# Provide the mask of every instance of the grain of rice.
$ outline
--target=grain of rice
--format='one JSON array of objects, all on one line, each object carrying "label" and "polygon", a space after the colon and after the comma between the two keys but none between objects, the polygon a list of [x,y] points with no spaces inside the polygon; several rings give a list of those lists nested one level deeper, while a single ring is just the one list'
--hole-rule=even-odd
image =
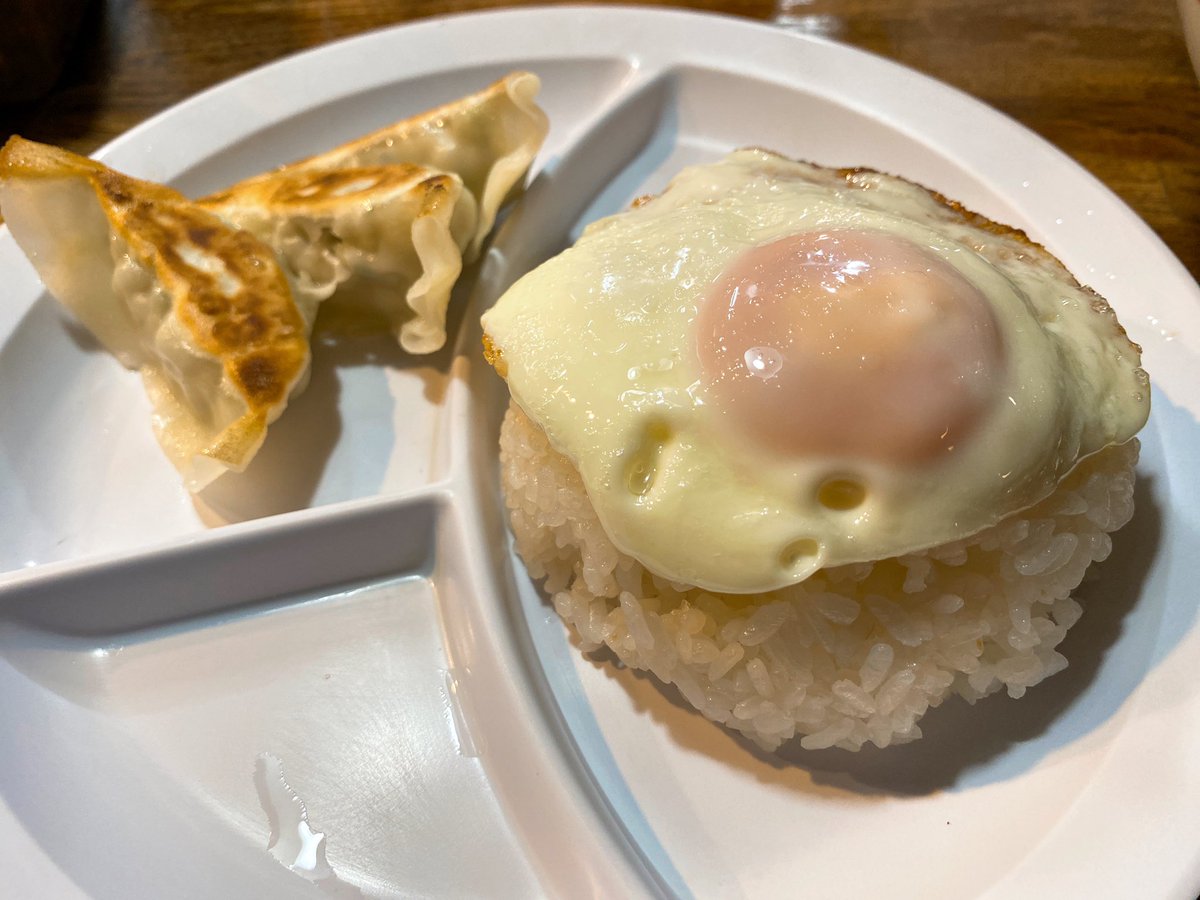
[{"label": "grain of rice", "polygon": [[836,701],[840,701],[844,708],[848,708],[848,715],[859,717],[866,717],[876,712],[876,706],[869,693],[857,684],[847,679],[843,679],[833,683],[830,690]]},{"label": "grain of rice", "polygon": [[934,548],[929,552],[930,558],[945,565],[952,566],[961,566],[966,564],[969,560],[967,545],[961,542],[954,542],[942,548]]},{"label": "grain of rice", "polygon": [[735,617],[726,622],[720,631],[719,635],[720,639],[726,642],[733,642],[738,640],[745,630],[747,622],[744,618],[739,617]]},{"label": "grain of rice", "polygon": [[944,647],[941,654],[946,665],[962,673],[968,674],[978,671],[979,667],[978,657],[982,647],[981,642],[972,641]]},{"label": "grain of rice", "polygon": [[962,608],[964,604],[963,598],[953,594],[942,594],[931,602],[930,606],[931,610],[935,613],[942,616],[950,616]]},{"label": "grain of rice", "polygon": [[817,732],[802,738],[801,744],[804,749],[811,750],[827,749],[839,743],[849,736],[853,728],[853,719],[846,718],[838,721]]},{"label": "grain of rice", "polygon": [[906,556],[901,561],[905,568],[906,573],[902,588],[903,593],[912,594],[922,591],[926,585],[926,577],[931,569],[932,563],[927,557],[915,556]]},{"label": "grain of rice", "polygon": [[1073,553],[1079,539],[1073,534],[1059,534],[1042,541],[1033,543],[1030,549],[1014,560],[1014,567],[1022,575],[1027,576],[1053,573],[1065,563]]},{"label": "grain of rice", "polygon": [[812,730],[828,718],[827,712],[830,698],[814,697],[807,697],[804,701],[795,708],[794,716],[798,725],[813,726]]},{"label": "grain of rice", "polygon": [[753,721],[754,727],[758,733],[773,735],[778,735],[782,740],[792,736],[784,732],[794,732],[794,725],[791,720],[778,709],[771,708],[765,710],[755,717]]},{"label": "grain of rice", "polygon": [[1029,606],[1015,604],[1009,607],[1009,616],[1015,631],[1020,634],[1029,634],[1032,630],[1032,625]]},{"label": "grain of rice", "polygon": [[710,663],[717,659],[721,652],[714,641],[703,635],[699,635],[693,640],[692,645],[693,659],[696,664],[705,664]]},{"label": "grain of rice", "polygon": [[732,643],[720,650],[717,657],[711,664],[708,670],[709,680],[716,681],[728,674],[742,658],[744,654],[742,646],[736,643]]},{"label": "grain of rice", "polygon": [[763,710],[765,702],[763,698],[756,696],[747,697],[737,702],[733,708],[733,716],[738,719],[743,720],[753,719]]},{"label": "grain of rice", "polygon": [[810,602],[814,609],[831,622],[846,625],[853,623],[861,612],[860,604],[852,598],[831,593],[821,593],[811,597]]},{"label": "grain of rice", "polygon": [[794,610],[784,602],[767,603],[760,607],[750,616],[740,634],[735,639],[744,646],[754,646],[763,643],[775,635],[786,621],[795,615]]},{"label": "grain of rice", "polygon": [[774,686],[769,673],[765,664],[761,659],[753,658],[746,663],[746,671],[754,688],[763,698],[770,698],[774,692]]},{"label": "grain of rice", "polygon": [[869,694],[879,687],[890,670],[894,660],[895,652],[891,645],[884,643],[876,643],[870,649],[860,669],[859,674],[861,688]]},{"label": "grain of rice", "polygon": [[654,638],[646,624],[646,616],[636,598],[625,589],[618,598],[620,609],[625,617],[625,628],[629,630],[629,635],[644,652],[654,649]]},{"label": "grain of rice", "polygon": [[1063,630],[1068,629],[1074,625],[1082,615],[1083,610],[1081,605],[1075,600],[1067,598],[1054,601],[1052,612],[1055,621]]}]

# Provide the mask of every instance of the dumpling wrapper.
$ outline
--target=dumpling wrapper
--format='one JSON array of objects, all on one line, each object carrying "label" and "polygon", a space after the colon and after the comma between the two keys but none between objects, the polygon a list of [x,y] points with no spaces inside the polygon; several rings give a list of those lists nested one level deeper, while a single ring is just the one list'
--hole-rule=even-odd
[{"label": "dumpling wrapper", "polygon": [[451,292],[463,266],[462,250],[474,232],[478,220],[476,202],[457,176],[415,165],[394,165],[339,169],[292,169],[249,181],[198,203],[227,221],[256,235],[273,249],[290,277],[296,296],[314,304],[329,299],[330,312],[363,324],[383,320],[406,351],[419,354],[437,351],[446,341],[445,320]]},{"label": "dumpling wrapper", "polygon": [[160,444],[191,490],[196,492],[227,470],[242,471],[263,442],[268,427],[307,381],[310,358],[309,336],[316,303],[299,307],[273,251],[250,233],[235,229],[170,188],[125,176],[89,159],[13,136],[0,151],[0,211],[16,241],[34,265],[45,286],[126,366],[140,372],[154,409],[153,424]]},{"label": "dumpling wrapper", "polygon": [[319,303],[336,293],[335,305],[381,312],[410,352],[431,352],[444,345],[446,305],[464,261],[475,258],[502,205],[517,194],[547,131],[547,117],[533,102],[541,83],[532,73],[514,73],[479,92],[318,155],[255,177],[193,204],[169,188],[121,175],[87,158],[13,137],[0,154],[0,212],[48,288],[126,366],[140,371],[155,410],[154,425],[159,441],[190,489],[197,492],[225,470],[243,471],[265,438],[266,428],[308,380],[310,333]]},{"label": "dumpling wrapper", "polygon": [[256,183],[305,171],[411,164],[457,175],[476,201],[479,217],[465,249],[466,261],[474,260],[500,209],[523,189],[523,178],[549,131],[547,115],[534,103],[542,82],[530,72],[514,72],[476,93],[393,124],[327,151],[251,178],[202,200],[207,203],[223,203],[225,198],[254,188]]},{"label": "dumpling wrapper", "polygon": [[[277,250],[297,285],[327,285],[335,268],[337,285],[346,282],[347,305],[368,306],[385,313],[403,348],[414,353],[432,353],[444,345],[446,307],[463,262],[475,259],[502,206],[521,192],[525,175],[549,130],[547,117],[534,101],[541,84],[536,75],[517,71],[477,93],[394,124],[320,154],[243,181],[197,202],[238,226],[252,231]],[[408,310],[380,290],[383,285],[398,291],[407,300]],[[389,214],[378,215],[380,190],[394,203]],[[399,197],[406,178],[413,184],[407,201]],[[415,256],[422,266],[416,271],[400,260],[411,261]],[[335,304],[341,305],[343,289],[338,287]],[[457,182],[457,187],[441,178],[447,174]],[[447,230],[456,248],[451,253]],[[412,275],[407,285],[399,275]],[[412,212],[411,225],[403,212]]]}]

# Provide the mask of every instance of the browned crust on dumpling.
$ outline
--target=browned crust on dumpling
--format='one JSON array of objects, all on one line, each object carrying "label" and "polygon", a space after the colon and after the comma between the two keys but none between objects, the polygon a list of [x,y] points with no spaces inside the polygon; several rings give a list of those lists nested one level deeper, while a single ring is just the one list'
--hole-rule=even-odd
[{"label": "browned crust on dumpling", "polygon": [[317,213],[342,209],[347,202],[410,189],[442,176],[434,170],[414,164],[397,164],[382,166],[368,166],[343,169],[315,169],[281,170],[248,180],[219,193],[210,195],[197,202],[206,208],[219,208],[228,204],[251,203],[282,212],[303,211]]},{"label": "browned crust on dumpling", "polygon": [[134,185],[141,199],[173,203],[188,203],[187,198],[165,185],[149,182],[142,182],[117,173],[98,162],[55,146],[37,143],[13,134],[0,150],[0,178],[41,179],[72,177],[88,177],[95,183],[108,182],[110,193],[124,199],[129,199],[127,183]]},{"label": "browned crust on dumpling", "polygon": [[[197,202],[206,206],[219,206],[241,196],[255,195],[262,184],[285,184],[295,177],[311,173],[323,173],[334,169],[362,172],[410,165],[393,159],[402,155],[406,139],[415,133],[441,127],[440,120],[451,116],[458,117],[486,104],[498,95],[506,92],[514,80],[527,76],[526,72],[512,72],[478,92],[446,103],[339,145],[330,150],[294,161],[262,174],[250,177],[227,190],[204,197]],[[318,182],[307,182],[301,177],[299,183],[314,184]],[[330,184],[346,183],[335,179]],[[424,169],[430,175],[434,170]]]},{"label": "browned crust on dumpling", "polygon": [[[244,398],[252,414],[282,403],[308,360],[307,328],[292,298],[287,281],[270,248],[249,233],[226,226],[216,216],[192,206],[155,203],[138,196],[138,182],[113,173],[95,184],[104,202],[112,211],[120,232],[143,263],[152,265],[165,288],[176,300],[175,311],[200,350],[222,359],[227,374]],[[202,271],[182,258],[182,248],[191,247],[224,271]]]},{"label": "browned crust on dumpling", "polygon": [[[40,179],[67,178],[85,179],[95,192],[110,221],[140,263],[153,270],[175,304],[174,311],[199,349],[221,360],[227,376],[249,407],[243,419],[229,428],[206,454],[238,465],[245,447],[256,445],[273,408],[280,407],[309,363],[307,327],[295,303],[288,282],[271,249],[248,232],[233,228],[168,187],[131,178],[84,157],[13,136],[0,151],[0,178]],[[202,260],[204,269],[193,263]]]},{"label": "browned crust on dumpling", "polygon": [[421,204],[420,216],[434,215],[445,203],[454,202],[453,188],[457,179],[453,176],[445,174],[430,177],[424,180],[420,186],[423,193]]}]

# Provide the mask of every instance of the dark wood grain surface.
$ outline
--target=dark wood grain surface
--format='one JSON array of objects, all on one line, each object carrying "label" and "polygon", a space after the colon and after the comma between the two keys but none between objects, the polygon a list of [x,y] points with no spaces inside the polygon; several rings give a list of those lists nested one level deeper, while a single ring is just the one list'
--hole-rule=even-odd
[{"label": "dark wood grain surface", "polygon": [[[1196,278],[1200,278],[1200,86],[1190,65],[1175,4],[1167,0],[845,0],[702,0],[669,4],[774,21],[781,27],[826,36],[886,56],[973,94],[1040,133],[1105,182],[1156,230]],[[463,0],[92,0],[57,84],[41,99],[10,104],[0,95],[0,138],[13,132],[87,153],[153,114],[208,86],[284,55],[364,31],[439,14],[521,4]]]}]

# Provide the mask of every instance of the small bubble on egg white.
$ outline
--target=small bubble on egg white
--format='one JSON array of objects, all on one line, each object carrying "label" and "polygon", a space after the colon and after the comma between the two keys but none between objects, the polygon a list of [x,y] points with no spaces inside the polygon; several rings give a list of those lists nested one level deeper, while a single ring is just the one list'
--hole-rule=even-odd
[{"label": "small bubble on egg white", "polygon": [[751,347],[744,353],[744,360],[747,368],[751,374],[764,380],[770,380],[778,375],[783,367],[783,356],[777,349],[770,347]]}]

